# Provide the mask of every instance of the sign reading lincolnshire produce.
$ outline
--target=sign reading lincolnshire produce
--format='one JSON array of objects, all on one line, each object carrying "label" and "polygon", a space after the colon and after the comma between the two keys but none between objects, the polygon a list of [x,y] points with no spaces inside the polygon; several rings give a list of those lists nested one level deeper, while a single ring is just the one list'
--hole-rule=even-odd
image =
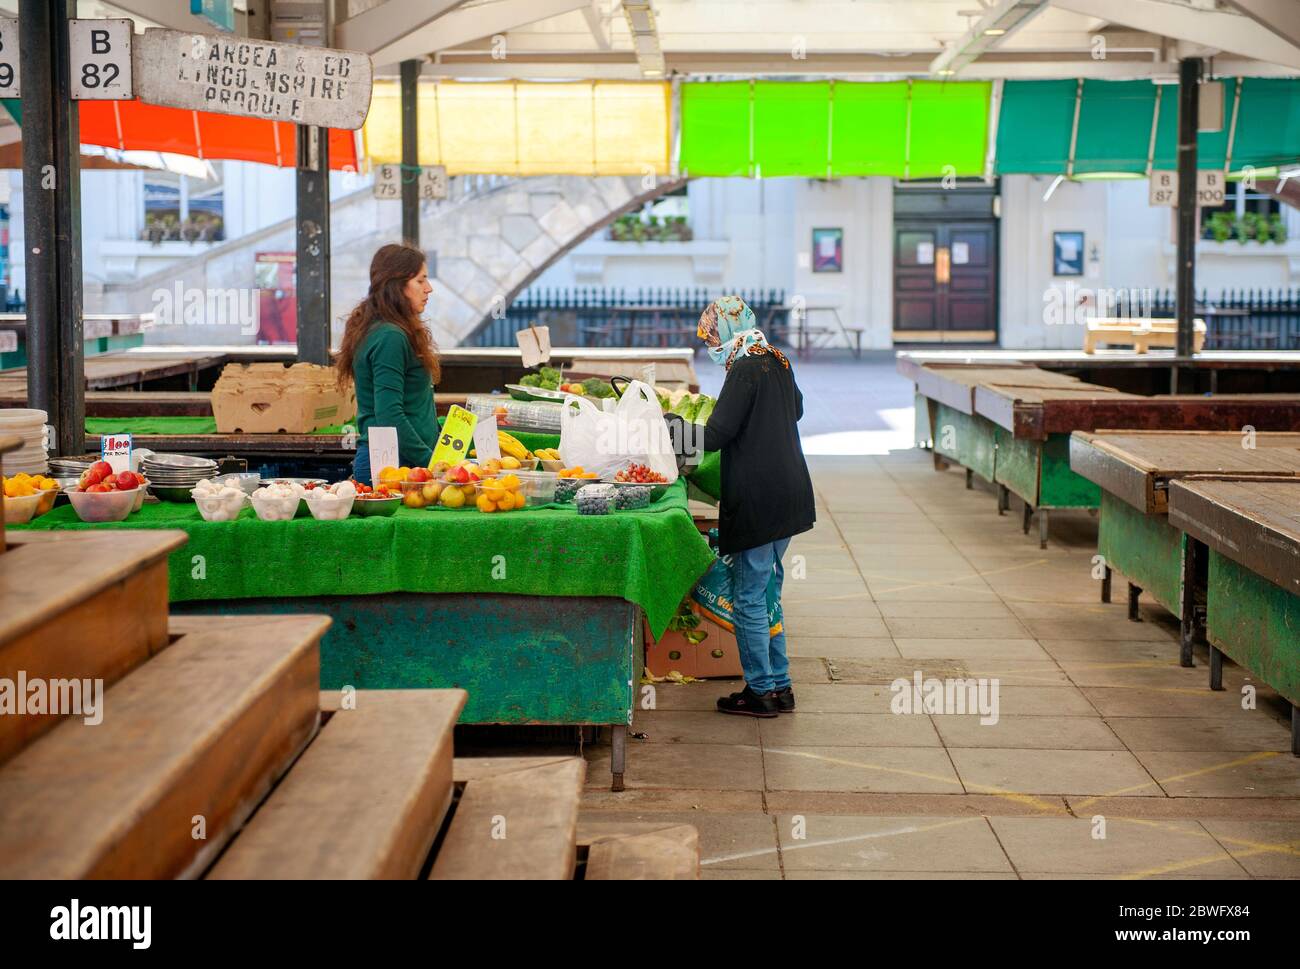
[{"label": "sign reading lincolnshire produce", "polygon": [[325,127],[355,130],[363,125],[370,105],[373,71],[371,58],[360,52],[311,47],[225,35],[198,34],[165,29],[149,29],[135,41],[136,94],[147,103]]}]

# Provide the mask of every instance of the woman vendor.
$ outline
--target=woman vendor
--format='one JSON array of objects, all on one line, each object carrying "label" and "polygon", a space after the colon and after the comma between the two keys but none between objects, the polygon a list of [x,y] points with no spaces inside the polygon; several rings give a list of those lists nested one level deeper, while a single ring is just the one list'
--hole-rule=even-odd
[{"label": "woman vendor", "polygon": [[391,244],[381,247],[371,260],[369,294],[353,309],[347,320],[337,362],[339,387],[355,384],[359,438],[354,465],[355,480],[371,484],[372,472],[367,442],[371,427],[396,427],[399,448],[398,463],[405,466],[427,466],[439,431],[434,400],[434,386],[441,376],[437,349],[421,318],[432,289],[423,252],[408,245]]}]

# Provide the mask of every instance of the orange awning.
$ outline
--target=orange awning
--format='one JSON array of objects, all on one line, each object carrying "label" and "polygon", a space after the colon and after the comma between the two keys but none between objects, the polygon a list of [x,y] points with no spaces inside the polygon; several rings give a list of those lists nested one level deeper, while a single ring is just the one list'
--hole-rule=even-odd
[{"label": "orange awning", "polygon": [[[209,160],[237,160],[257,162],[282,167],[292,167],[296,161],[295,124],[151,105],[138,101],[81,101],[80,106],[80,142],[123,150],[148,150],[188,155]],[[357,171],[358,163],[354,131],[329,129],[330,169]]]}]

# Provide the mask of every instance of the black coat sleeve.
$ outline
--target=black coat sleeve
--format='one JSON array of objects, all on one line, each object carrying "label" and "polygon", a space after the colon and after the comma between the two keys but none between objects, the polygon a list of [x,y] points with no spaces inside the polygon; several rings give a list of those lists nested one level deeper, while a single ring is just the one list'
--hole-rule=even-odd
[{"label": "black coat sleeve", "polygon": [[752,408],[756,389],[753,371],[747,361],[742,358],[737,360],[724,383],[716,405],[705,427],[704,451],[719,451],[732,441],[744,426]]}]

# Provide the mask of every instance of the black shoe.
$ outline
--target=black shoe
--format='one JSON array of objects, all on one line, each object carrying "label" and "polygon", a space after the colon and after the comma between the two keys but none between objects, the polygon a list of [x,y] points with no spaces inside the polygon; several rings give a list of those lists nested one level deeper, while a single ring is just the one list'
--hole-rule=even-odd
[{"label": "black shoe", "polygon": [[717,709],[722,713],[753,716],[763,718],[776,718],[779,714],[775,693],[757,694],[747,686],[742,691],[717,699]]},{"label": "black shoe", "polygon": [[776,699],[779,712],[784,713],[792,713],[796,710],[795,698],[792,687],[788,687],[773,692]]}]

